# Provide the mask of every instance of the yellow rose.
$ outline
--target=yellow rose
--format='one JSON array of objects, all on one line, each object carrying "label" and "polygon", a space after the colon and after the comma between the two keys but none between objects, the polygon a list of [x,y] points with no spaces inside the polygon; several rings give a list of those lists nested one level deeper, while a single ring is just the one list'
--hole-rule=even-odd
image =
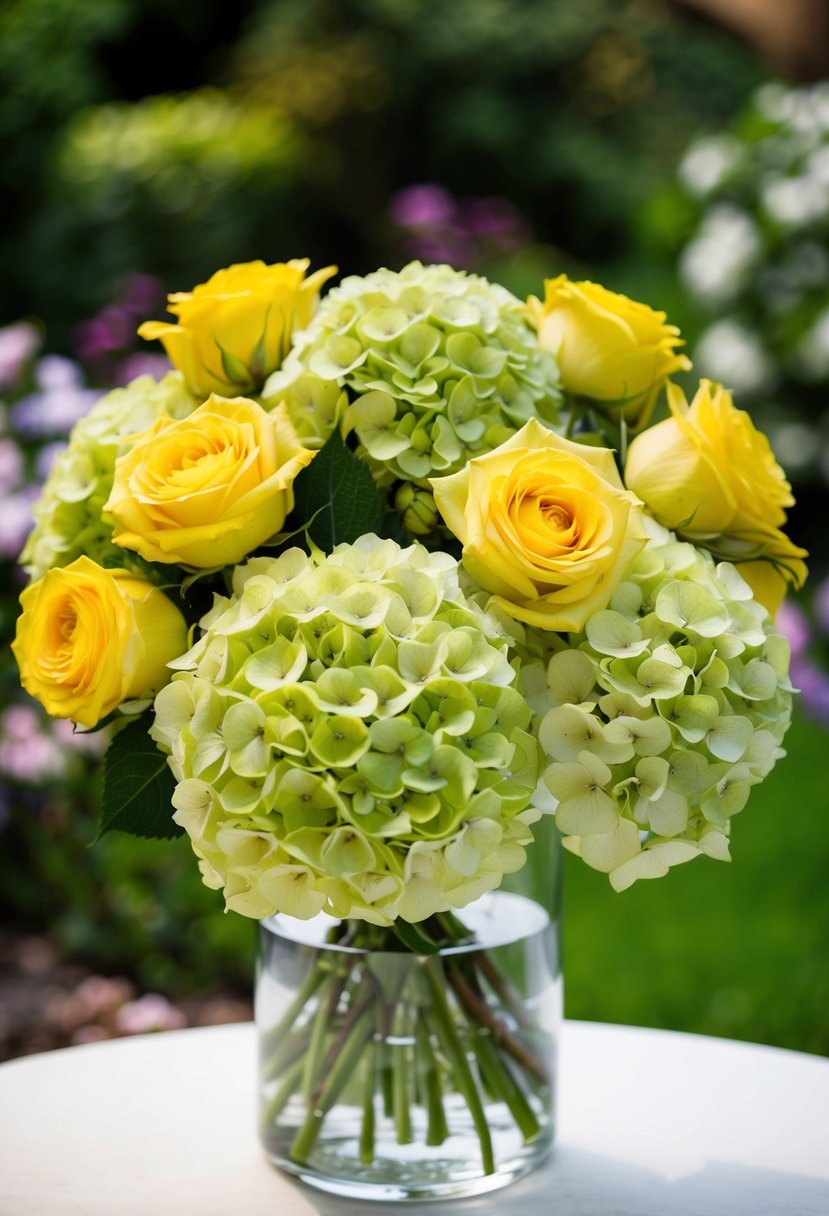
[{"label": "yellow rose", "polygon": [[24,688],[43,704],[49,714],[92,727],[124,701],[153,695],[170,679],[165,665],[187,649],[187,625],[177,607],[148,581],[123,570],[104,569],[83,555],[66,567],[53,569],[23,591],[15,641],[12,645]]},{"label": "yellow rose", "polygon": [[540,348],[554,352],[559,366],[564,390],[573,396],[586,398],[616,418],[638,429],[646,424],[665,381],[674,372],[691,368],[690,360],[674,348],[682,344],[677,327],[666,323],[666,314],[588,281],[572,282],[564,274],[545,282],[545,302],[531,296],[527,304],[530,317],[537,330]]},{"label": "yellow rose", "polygon": [[739,564],[740,572],[752,586],[759,601],[773,613],[784,596],[787,582],[800,587],[806,578],[805,551],[790,542],[781,529],[786,520],[786,509],[795,503],[790,486],[764,434],[756,429],[748,413],[734,408],[731,393],[717,384],[703,379],[690,406],[678,385],[668,386],[670,417],[638,435],[629,446],[625,471],[625,482],[660,523],[697,542],[711,541],[717,555]]},{"label": "yellow rose", "polygon": [[114,544],[137,551],[146,560],[206,569],[236,563],[279,530],[294,505],[293,480],[317,453],[302,447],[283,403],[270,413],[251,400],[211,397],[187,417],[178,421],[164,415],[134,441],[132,448],[116,462],[113,487],[104,509],[114,519]]},{"label": "yellow rose", "polygon": [[431,481],[437,506],[451,531],[462,541],[464,566],[481,587],[493,594],[495,603],[514,618],[546,630],[579,631],[593,612],[606,606],[615,587],[646,542],[640,503],[624,489],[611,451],[570,442],[532,420],[501,446],[471,461],[459,473]]},{"label": "yellow rose", "polygon": [[291,344],[292,333],[310,324],[321,287],[337,270],[331,266],[304,277],[310,261],[304,259],[268,265],[261,261],[234,265],[215,273],[208,281],[190,291],[169,295],[169,310],[178,318],[176,323],[149,321],[139,327],[138,334],[147,340],[161,339],[167,354],[195,396],[205,398],[213,392],[226,396],[258,392],[269,375],[280,366]]}]

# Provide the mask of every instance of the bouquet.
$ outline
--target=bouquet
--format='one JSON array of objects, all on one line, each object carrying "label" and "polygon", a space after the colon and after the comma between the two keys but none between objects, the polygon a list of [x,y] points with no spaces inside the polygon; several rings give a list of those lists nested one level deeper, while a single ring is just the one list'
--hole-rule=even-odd
[{"label": "bouquet", "polygon": [[621,889],[702,855],[728,861],[731,820],[779,757],[791,710],[788,645],[772,622],[787,587],[803,583],[805,555],[783,530],[792,492],[764,437],[721,385],[703,380],[690,403],[671,377],[691,367],[665,315],[590,282],[546,281],[543,299],[519,300],[501,286],[445,266],[412,265],[345,279],[319,300],[333,267],[309,275],[307,262],[235,265],[169,301],[173,322],[146,321],[139,333],[162,342],[175,369],[157,381],[145,375],[100,400],[76,426],[47,483],[22,560],[29,574],[14,646],[23,684],[51,713],[91,730],[111,723],[101,827],[160,837],[188,833],[206,885],[223,892],[226,908],[252,918],[322,923],[324,951],[263,1037],[265,1143],[290,1109],[290,1138],[276,1157],[308,1169],[339,1099],[359,1085],[359,1164],[370,1169],[384,1118],[401,1146],[421,1137],[432,1147],[450,1139],[458,1106],[472,1124],[482,1178],[498,1170],[489,1112],[494,1101],[523,1143],[550,1140],[550,1026],[520,999],[513,976],[476,937],[476,903],[526,870],[552,871],[551,822],[567,847]]}]

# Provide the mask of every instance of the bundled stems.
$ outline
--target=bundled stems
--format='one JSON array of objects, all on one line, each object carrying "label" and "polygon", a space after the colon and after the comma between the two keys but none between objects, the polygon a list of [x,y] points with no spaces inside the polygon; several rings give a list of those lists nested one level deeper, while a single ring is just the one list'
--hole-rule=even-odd
[{"label": "bundled stems", "polygon": [[[395,1141],[402,1146],[423,1138],[427,1146],[439,1146],[454,1134],[466,1134],[470,1120],[478,1141],[482,1173],[494,1174],[496,1165],[488,1108],[493,1102],[505,1108],[527,1144],[537,1137],[543,1125],[543,1100],[550,1083],[549,1069],[537,1052],[545,1037],[511,984],[485,952],[473,949],[470,932],[454,914],[443,914],[417,927],[417,940],[430,949],[428,954],[400,948],[403,934],[346,921],[332,933],[332,951],[321,950],[286,1012],[262,1040],[262,1077],[275,1088],[262,1110],[263,1135],[268,1143],[285,1134],[279,1119],[291,1104],[283,1127],[295,1129],[290,1147],[280,1153],[297,1164],[310,1164],[325,1121],[341,1098],[359,1112],[358,1161],[366,1168],[375,1160],[379,1119],[392,1122]],[[445,944],[468,946],[435,958],[435,951]],[[366,948],[338,953],[336,946],[347,943]],[[372,958],[383,958],[383,965],[372,965]]]}]

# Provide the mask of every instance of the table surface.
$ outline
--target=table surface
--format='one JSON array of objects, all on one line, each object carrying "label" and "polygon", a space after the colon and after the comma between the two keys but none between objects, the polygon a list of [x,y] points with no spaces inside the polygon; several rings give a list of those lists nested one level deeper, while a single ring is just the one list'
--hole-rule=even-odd
[{"label": "table surface", "polygon": [[[568,1021],[562,1031],[559,1139],[548,1164],[506,1190],[451,1204],[455,1216],[508,1212],[510,1216],[824,1216],[829,1216],[829,1059],[699,1036]],[[0,1216],[353,1216],[386,1216],[400,1205],[343,1200],[313,1191],[274,1170],[262,1155],[255,1133],[255,1035],[250,1024],[170,1033],[75,1048],[12,1061],[0,1067]],[[408,1212],[436,1216],[450,1205],[407,1204]]]}]

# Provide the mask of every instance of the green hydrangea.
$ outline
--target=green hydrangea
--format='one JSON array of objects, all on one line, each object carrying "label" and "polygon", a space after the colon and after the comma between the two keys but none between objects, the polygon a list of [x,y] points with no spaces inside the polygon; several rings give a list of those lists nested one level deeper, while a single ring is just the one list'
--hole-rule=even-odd
[{"label": "green hydrangea", "polygon": [[566,846],[596,869],[607,872],[614,888],[621,891],[638,879],[664,876],[669,867],[703,854],[728,861],[730,819],[745,806],[751,787],[764,779],[783,752],[780,745],[790,721],[792,689],[788,679],[789,646],[734,568],[651,524],[652,537],[625,580],[616,588],[607,610],[596,612],[569,648],[553,653],[542,688],[537,668],[527,667],[525,692],[543,712],[538,737],[551,762],[543,778]]},{"label": "green hydrangea", "polygon": [[257,919],[279,911],[307,919],[322,910],[387,926],[398,916],[410,922],[468,903],[523,865],[536,812],[530,805],[543,761],[506,641],[459,589],[457,565],[449,556],[368,536],[325,555],[292,549],[275,559],[257,557],[235,571],[231,598],[219,598],[202,624],[203,634],[156,699],[153,738],[168,753],[177,782],[174,819],[189,833],[207,885],[224,889],[227,907]]},{"label": "green hydrangea", "polygon": [[87,415],[75,424],[67,447],[58,457],[34,509],[35,525],[21,554],[21,562],[32,579],[38,579],[54,566],[65,566],[82,554],[103,565],[124,565],[125,552],[112,544],[112,527],[102,516],[112,486],[115,462],[126,437],[147,429],[163,411],[175,418],[186,417],[198,404],[187,390],[179,373],[174,372],[157,381],[147,375],[137,378],[127,386],[109,393],[95,404]]},{"label": "green hydrangea", "polygon": [[[348,277],[325,297],[309,329],[298,335],[293,351],[265,387],[265,399],[286,401],[299,435],[309,444],[321,444],[338,424],[345,435],[355,432],[361,452],[380,484],[404,483],[427,491],[429,478],[457,472],[474,456],[498,446],[533,416],[552,426],[558,419],[559,375],[554,356],[539,349],[523,303],[504,288],[481,277],[442,266],[424,266],[415,261],[398,273],[383,269],[364,277]],[[419,535],[438,521],[433,502],[418,494],[416,507],[410,511],[411,493],[404,490],[401,511],[406,526]]]}]

